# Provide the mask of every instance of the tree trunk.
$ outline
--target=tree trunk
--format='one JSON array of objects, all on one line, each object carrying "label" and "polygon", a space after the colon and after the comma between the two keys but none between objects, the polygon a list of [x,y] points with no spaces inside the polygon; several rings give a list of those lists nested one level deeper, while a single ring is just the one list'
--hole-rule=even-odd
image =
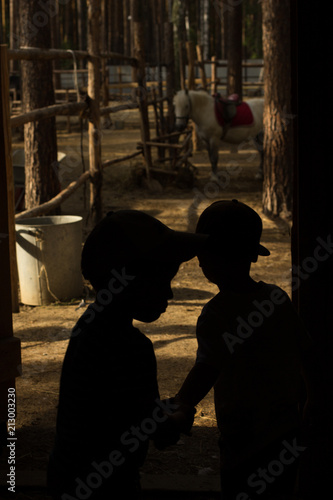
[{"label": "tree trunk", "polygon": [[227,90],[228,94],[237,93],[241,100],[242,96],[242,2],[235,3],[234,1],[228,0],[227,5],[229,2],[228,13],[228,57],[227,80]]},{"label": "tree trunk", "polygon": [[[60,185],[58,177],[56,125],[54,117],[42,121],[29,123],[24,125],[25,151],[25,205],[28,209],[45,202],[56,195],[60,190]],[[34,109],[55,104],[52,74],[52,61],[44,60],[21,61],[22,81],[23,111],[27,112]],[[50,48],[50,23],[46,21],[38,3],[33,0],[20,0],[20,24],[21,28],[20,41],[21,45],[27,47]]]},{"label": "tree trunk", "polygon": [[131,53],[130,26],[130,22],[129,18],[130,14],[130,4],[129,0],[125,0],[123,3],[123,21],[124,43],[124,54],[126,55],[130,55]]},{"label": "tree trunk", "polygon": [[[86,23],[85,24],[86,16],[84,1],[82,0],[77,0],[77,8],[78,20],[77,18],[78,26],[78,46],[79,50],[84,50],[86,47],[85,43]],[[80,68],[83,68],[83,62],[84,61],[80,60]]]},{"label": "tree trunk", "polygon": [[64,47],[62,48],[68,48],[72,46],[73,35],[72,28],[73,30],[72,22],[71,1],[68,1],[62,5],[64,5],[64,20],[63,18],[64,26]]},{"label": "tree trunk", "polygon": [[[107,4],[106,0],[101,0],[101,20],[100,43],[100,52],[107,52],[108,48],[107,43],[107,27],[106,23],[107,15]],[[101,79],[101,84],[102,88],[101,90],[103,106],[107,107],[109,103],[109,76],[107,66],[107,60],[103,58],[101,61],[101,72],[102,70]],[[111,121],[109,117],[105,116],[103,119],[103,125],[106,127],[110,126]]]},{"label": "tree trunk", "polygon": [[136,74],[136,80],[138,84],[138,88],[136,90],[136,97],[139,107],[141,122],[141,135],[143,146],[146,169],[147,180],[150,181],[150,171],[152,164],[151,147],[146,143],[150,141],[150,136],[149,121],[147,103],[147,97],[145,65],[144,38],[144,33],[143,12],[142,5],[135,0],[131,0],[131,10],[133,34],[133,56],[137,59],[138,63]]},{"label": "tree trunk", "polygon": [[182,3],[178,2],[173,12],[174,18],[174,22],[176,26],[175,54],[176,60],[176,79],[178,84],[176,88],[180,87],[181,89],[185,89],[185,72],[186,50],[185,51],[187,37],[186,32],[185,14],[186,14],[185,4],[183,1]]},{"label": "tree trunk", "polygon": [[3,4],[1,0],[0,2],[0,43],[3,44],[4,42],[4,23],[3,8]]},{"label": "tree trunk", "polygon": [[202,55],[204,60],[207,60],[209,56],[209,39],[210,35],[209,18],[209,10],[210,4],[209,0],[201,0],[201,35]]},{"label": "tree trunk", "polygon": [[[10,26],[9,39],[9,46],[13,49],[18,48],[17,38],[14,36],[17,31],[19,22],[19,17],[18,0],[10,0],[9,7]],[[16,61],[10,60],[9,65],[10,63],[10,73],[18,69],[18,64]]]},{"label": "tree trunk", "polygon": [[264,120],[264,161],[263,210],[267,215],[289,217],[291,212],[292,194],[292,165],[293,161],[291,99],[290,31],[290,2],[286,0],[275,2],[271,0],[264,0],[262,4],[263,12],[263,41],[264,63],[265,70],[264,75],[264,93],[265,97]]},{"label": "tree trunk", "polygon": [[226,60],[228,57],[228,31],[229,33],[228,25],[229,27],[228,20],[228,11],[225,7],[225,0],[222,0],[221,3],[221,45],[222,43],[221,50],[221,58]]},{"label": "tree trunk", "polygon": [[114,52],[121,53],[123,52],[123,5],[117,0],[113,0],[108,3],[109,19],[110,23],[109,27],[110,37],[110,50]]},{"label": "tree trunk", "polygon": [[164,59],[166,67],[166,94],[168,98],[168,107],[167,130],[168,134],[173,130],[174,126],[174,117],[173,94],[175,87],[176,89],[175,76],[175,64],[174,53],[173,30],[173,24],[170,22],[165,22],[164,29],[165,38],[164,51]]},{"label": "tree trunk", "polygon": [[100,61],[98,57],[100,53],[100,34],[101,12],[101,4],[100,0],[87,0],[88,18],[88,27],[87,40],[88,50],[91,55],[95,56],[93,59],[88,61],[88,93],[90,100],[90,111],[88,131],[89,141],[89,168],[91,176],[90,195],[90,209],[94,219],[95,224],[99,222],[102,217],[102,178],[103,180],[101,161],[101,137],[100,114]]}]

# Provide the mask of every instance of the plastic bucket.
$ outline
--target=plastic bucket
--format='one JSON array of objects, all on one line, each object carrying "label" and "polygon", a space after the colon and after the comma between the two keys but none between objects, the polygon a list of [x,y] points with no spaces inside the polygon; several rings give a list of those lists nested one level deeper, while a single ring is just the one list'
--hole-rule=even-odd
[{"label": "plastic bucket", "polygon": [[45,305],[57,301],[67,301],[82,295],[83,289],[83,282],[80,265],[82,246],[82,217],[76,216],[44,216],[24,219],[15,225],[16,233],[16,246],[21,302],[27,305]]}]

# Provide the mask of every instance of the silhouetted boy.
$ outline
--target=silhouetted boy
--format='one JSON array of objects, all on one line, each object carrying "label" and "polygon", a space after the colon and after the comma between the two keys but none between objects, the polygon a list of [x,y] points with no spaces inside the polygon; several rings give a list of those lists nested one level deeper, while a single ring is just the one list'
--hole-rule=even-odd
[{"label": "silhouetted boy", "polygon": [[215,202],[202,212],[197,225],[197,232],[209,235],[207,244],[198,256],[200,265],[206,278],[218,286],[220,292],[204,306],[197,323],[197,336],[198,346],[196,362],[176,397],[176,401],[196,406],[214,385],[216,418],[220,434],[219,444],[220,452],[222,498],[226,500],[247,500],[257,498],[265,499],[276,493],[291,494],[295,483],[298,459],[304,449],[299,442],[300,413],[299,409],[303,354],[308,349],[309,340],[287,294],[280,287],[260,281],[256,282],[250,276],[251,263],[257,261],[258,255],[267,257],[270,253],[260,242],[262,222],[258,214],[245,204],[234,200]]},{"label": "silhouetted boy", "polygon": [[[165,311],[172,296],[170,284],[181,263],[194,257],[206,236],[174,231],[147,214],[133,210],[121,210],[108,215],[96,226],[87,239],[82,252],[82,270],[84,277],[90,281],[96,292],[96,301],[90,305],[74,327],[62,367],[55,444],[49,461],[48,484],[53,498],[62,500],[77,499],[106,499],[138,498],[140,489],[139,480],[139,468],[143,463],[147,452],[149,440],[153,439],[158,448],[177,442],[179,435],[167,415],[175,409],[174,405],[160,401],[156,373],[156,361],[151,341],[132,324],[134,319],[145,322],[153,322]],[[194,413],[191,409],[181,429],[185,432],[191,427]]]}]

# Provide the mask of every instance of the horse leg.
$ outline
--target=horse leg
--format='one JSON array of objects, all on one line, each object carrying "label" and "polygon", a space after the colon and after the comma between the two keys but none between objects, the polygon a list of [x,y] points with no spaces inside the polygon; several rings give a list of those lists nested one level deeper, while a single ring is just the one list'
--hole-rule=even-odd
[{"label": "horse leg", "polygon": [[214,181],[218,179],[217,174],[218,156],[219,157],[218,147],[214,144],[210,143],[208,148],[208,152],[211,165],[212,173],[211,177]]},{"label": "horse leg", "polygon": [[264,133],[260,132],[256,137],[255,143],[260,156],[260,164],[258,170],[258,171],[255,176],[256,179],[261,180],[263,179],[263,169],[264,153],[263,149],[264,137]]}]

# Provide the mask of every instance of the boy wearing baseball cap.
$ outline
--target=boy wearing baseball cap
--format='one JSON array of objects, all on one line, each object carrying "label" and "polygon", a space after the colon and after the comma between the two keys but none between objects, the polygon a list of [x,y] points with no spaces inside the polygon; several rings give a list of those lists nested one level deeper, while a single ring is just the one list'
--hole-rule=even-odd
[{"label": "boy wearing baseball cap", "polygon": [[215,407],[219,436],[222,500],[245,500],[257,498],[265,499],[277,494],[291,494],[294,486],[299,458],[304,449],[299,442],[300,415],[299,411],[301,374],[304,368],[302,361],[309,346],[308,337],[286,293],[275,285],[255,281],[250,275],[251,264],[257,261],[258,256],[270,256],[269,250],[260,244],[262,221],[258,214],[248,206],[236,200],[214,202],[200,215],[196,232],[209,235],[207,243],[198,256],[200,265],[206,278],[218,286],[220,292],[205,305],[197,323],[197,337],[198,345],[196,362],[176,397],[176,401],[195,407],[214,385]]},{"label": "boy wearing baseball cap", "polygon": [[96,292],[96,301],[90,305],[74,327],[62,367],[55,442],[48,466],[48,487],[53,498],[59,500],[78,498],[100,499],[115,498],[140,498],[139,470],[144,461],[151,438],[160,449],[179,440],[179,431],[187,433],[193,423],[194,409],[183,406],[179,414],[177,430],[168,415],[176,409],[171,403],[160,401],[157,382],[156,361],[151,341],[133,325],[133,319],[151,323],[165,311],[172,296],[171,282],[181,263],[195,257],[208,236],[174,231],[150,215],[136,210],[122,210],[108,214],[91,232],[84,245],[81,264],[84,277],[90,281]]}]

